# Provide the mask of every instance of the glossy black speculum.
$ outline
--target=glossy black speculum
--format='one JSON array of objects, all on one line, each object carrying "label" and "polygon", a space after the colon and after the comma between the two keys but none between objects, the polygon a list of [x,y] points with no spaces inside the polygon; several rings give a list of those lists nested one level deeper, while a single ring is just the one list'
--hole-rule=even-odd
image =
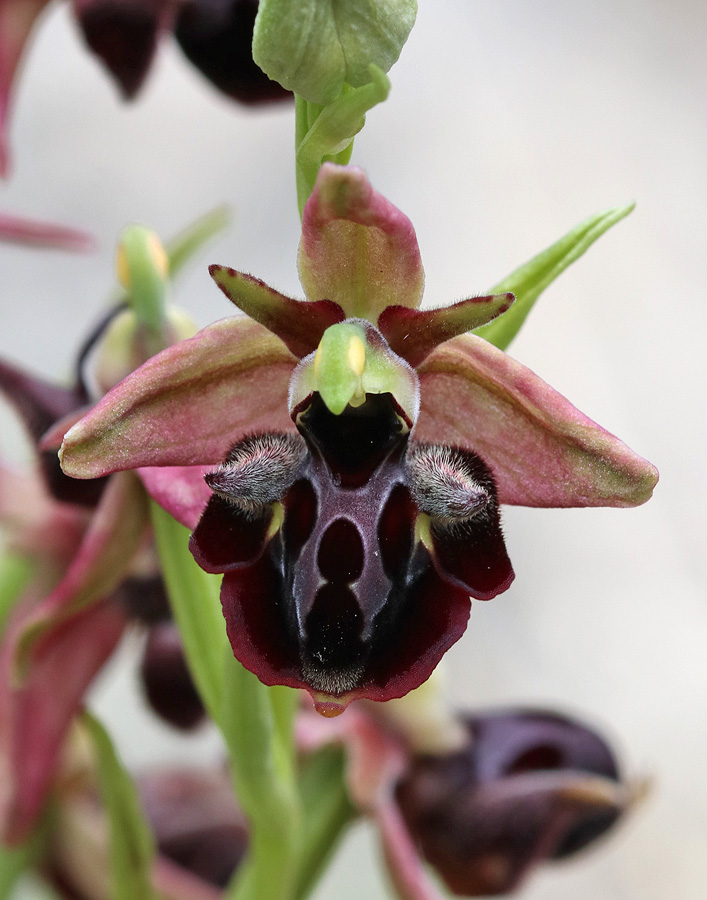
[{"label": "glossy black speculum", "polygon": [[392,394],[368,394],[362,404],[337,415],[331,413],[316,392],[294,412],[299,434],[254,434],[235,445],[220,468],[205,477],[214,493],[191,539],[192,553],[206,571],[225,573],[221,598],[235,656],[268,683],[288,683],[331,697],[353,694],[381,699],[405,693],[426,679],[442,654],[463,632],[469,613],[469,595],[486,599],[508,586],[512,576],[499,525],[495,488],[488,468],[470,451],[409,443],[410,429]]}]

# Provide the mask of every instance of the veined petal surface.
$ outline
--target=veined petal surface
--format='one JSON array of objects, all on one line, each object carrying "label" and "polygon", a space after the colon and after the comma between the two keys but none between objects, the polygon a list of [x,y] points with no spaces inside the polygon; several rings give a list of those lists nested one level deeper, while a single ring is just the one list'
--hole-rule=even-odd
[{"label": "veined petal surface", "polygon": [[190,466],[221,462],[237,439],[255,431],[293,430],[286,403],[289,380],[296,360],[281,341],[256,322],[236,317],[217,322],[199,332],[195,337],[172,346],[152,358],[107,394],[94,409],[67,433],[60,456],[65,473],[77,478],[93,478],[115,471],[146,466]]},{"label": "veined petal surface", "polygon": [[410,220],[372,187],[362,169],[325,163],[321,168],[313,191],[304,209],[298,263],[301,283],[309,300],[329,299],[339,304],[348,316],[365,318],[374,323],[385,307],[395,305],[415,308],[420,305],[424,281],[424,275],[415,232]]},{"label": "veined petal surface", "polygon": [[648,501],[659,476],[656,469],[615,437],[591,420],[529,369],[475,335],[461,335],[435,350],[419,368],[422,405],[414,438],[459,445],[475,451],[491,469],[497,482],[500,503],[540,507],[635,506]]},{"label": "veined petal surface", "polygon": [[12,670],[18,632],[24,625],[20,622],[9,631],[0,654],[0,752],[0,823],[3,839],[10,843],[21,842],[31,831],[43,807],[67,729],[80,706],[90,683],[112,653],[125,628],[125,614],[118,605],[105,600],[57,623],[41,637],[33,651],[28,677],[18,686],[12,682]]}]

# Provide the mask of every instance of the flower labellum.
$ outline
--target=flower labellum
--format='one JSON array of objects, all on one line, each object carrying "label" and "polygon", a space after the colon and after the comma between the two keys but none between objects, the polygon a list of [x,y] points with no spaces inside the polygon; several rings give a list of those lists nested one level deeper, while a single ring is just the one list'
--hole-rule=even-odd
[{"label": "flower labellum", "polygon": [[[222,602],[235,655],[267,683],[285,683],[310,690],[321,713],[337,714],[356,696],[384,700],[407,692],[429,676],[444,650],[463,633],[469,613],[469,595],[485,600],[508,588],[513,576],[501,534],[494,481],[483,461],[468,451],[409,442],[419,404],[417,377],[409,365],[390,350],[381,334],[368,322],[352,319],[327,328],[315,353],[304,358],[293,375],[290,392],[291,413],[300,434],[272,433],[254,435],[235,445],[220,468],[205,477],[214,493],[192,537],[192,551],[205,570],[224,574]],[[398,667],[401,656],[408,661],[402,673]],[[252,593],[260,587],[257,603]]]}]

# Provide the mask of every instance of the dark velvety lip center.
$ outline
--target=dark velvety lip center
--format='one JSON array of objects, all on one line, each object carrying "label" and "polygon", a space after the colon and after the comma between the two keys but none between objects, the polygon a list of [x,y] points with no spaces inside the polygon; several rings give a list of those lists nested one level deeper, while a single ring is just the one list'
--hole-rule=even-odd
[{"label": "dark velvety lip center", "polygon": [[329,411],[318,393],[314,393],[309,407],[299,416],[298,427],[305,439],[316,448],[342,487],[356,487],[365,483],[401,437],[403,428],[402,423],[396,411],[396,404],[391,394],[368,394],[364,403],[358,407],[348,406],[342,415],[335,415]]}]

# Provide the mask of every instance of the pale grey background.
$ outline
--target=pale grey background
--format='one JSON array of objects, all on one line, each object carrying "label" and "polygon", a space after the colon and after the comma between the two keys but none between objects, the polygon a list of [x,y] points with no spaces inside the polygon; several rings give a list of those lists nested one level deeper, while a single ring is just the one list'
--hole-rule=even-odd
[{"label": "pale grey background", "polygon": [[[374,110],[353,154],[377,187],[413,219],[427,272],[427,300],[435,304],[478,293],[592,212],[635,198],[639,207],[546,293],[511,352],[657,465],[663,474],[653,502],[636,511],[506,509],[505,528],[517,578],[512,590],[488,604],[475,604],[468,633],[449,655],[454,695],[459,704],[480,705],[531,702],[579,713],[612,734],[629,772],[654,776],[653,795],[607,846],[575,863],[538,874],[523,896],[537,900],[616,898],[623,900],[703,900],[707,892],[707,798],[703,779],[707,745],[707,611],[704,544],[705,458],[705,110],[707,11],[699,0],[603,0],[587,3],[462,0],[421,0],[418,24],[391,77],[393,88],[385,107]],[[33,48],[16,101],[13,131],[15,173],[0,192],[1,208],[90,227],[100,239],[100,253],[87,258],[0,248],[0,352],[52,376],[64,371],[80,332],[96,317],[111,286],[115,234],[129,221],[142,221],[167,236],[201,212],[227,199],[235,208],[234,226],[179,285],[175,298],[203,323],[230,313],[202,265],[215,260],[256,274],[285,292],[299,292],[294,262],[299,231],[293,188],[291,109],[245,112],[219,96],[166,44],[139,102],[123,107],[107,78],[81,49],[64,4],[52,9]],[[138,700],[125,701],[137,638],[131,639],[92,698],[130,766],[170,756],[215,759],[220,751],[215,734],[175,743],[145,715]],[[388,898],[362,827],[316,894],[318,898]]]}]

